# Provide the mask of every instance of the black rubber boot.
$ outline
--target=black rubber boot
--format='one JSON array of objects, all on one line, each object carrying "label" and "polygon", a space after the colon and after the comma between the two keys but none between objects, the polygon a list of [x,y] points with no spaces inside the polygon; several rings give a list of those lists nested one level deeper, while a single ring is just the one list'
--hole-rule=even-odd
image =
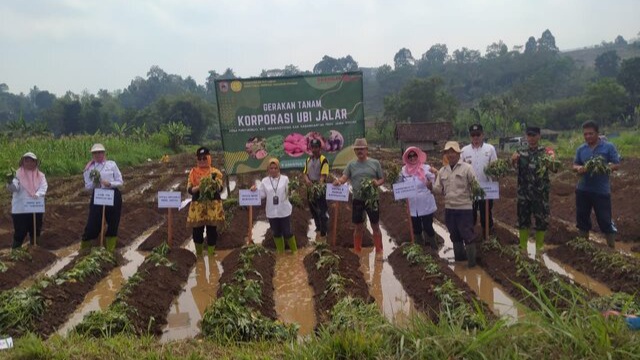
[{"label": "black rubber boot", "polygon": [[460,242],[454,242],[453,245],[454,253],[454,257],[455,261],[466,261],[467,259],[464,243]]},{"label": "black rubber boot", "polygon": [[475,243],[471,243],[466,245],[467,259],[468,263],[468,267],[471,268],[476,266],[476,245]]}]

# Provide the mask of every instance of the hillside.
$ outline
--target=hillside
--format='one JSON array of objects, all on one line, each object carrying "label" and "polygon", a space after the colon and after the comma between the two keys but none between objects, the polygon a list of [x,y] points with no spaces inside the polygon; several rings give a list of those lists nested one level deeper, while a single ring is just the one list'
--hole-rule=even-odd
[{"label": "hillside", "polygon": [[629,58],[640,56],[640,40],[626,45],[616,45],[612,44],[605,46],[584,47],[586,48],[562,52],[562,55],[568,56],[575,60],[579,65],[583,65],[587,67],[595,67],[595,60],[600,54],[614,49],[622,60]]}]

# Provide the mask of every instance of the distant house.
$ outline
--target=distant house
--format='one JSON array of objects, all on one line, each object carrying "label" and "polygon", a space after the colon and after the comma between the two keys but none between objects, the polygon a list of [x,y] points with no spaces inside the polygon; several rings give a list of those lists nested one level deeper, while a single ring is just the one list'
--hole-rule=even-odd
[{"label": "distant house", "polygon": [[441,122],[400,123],[396,124],[395,133],[395,138],[399,143],[402,151],[411,146],[415,146],[425,151],[431,151],[438,150],[444,147],[445,142],[451,139],[454,133],[452,122],[439,121]]},{"label": "distant house", "polygon": [[560,132],[555,131],[548,129],[542,129],[541,132],[541,137],[544,139],[554,142],[556,141],[560,133]]}]

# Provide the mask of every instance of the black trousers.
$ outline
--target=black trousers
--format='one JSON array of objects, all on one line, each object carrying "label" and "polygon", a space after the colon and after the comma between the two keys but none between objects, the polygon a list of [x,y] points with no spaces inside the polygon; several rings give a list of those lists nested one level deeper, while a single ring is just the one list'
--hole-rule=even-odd
[{"label": "black trousers", "polygon": [[[485,215],[486,217],[485,210],[485,200],[479,200],[473,202],[473,224],[475,225],[477,221],[477,214],[479,210],[480,215],[480,219],[482,228],[485,228],[486,221]],[[489,229],[492,229],[494,225],[493,220],[492,212],[493,206],[493,199],[488,200],[489,204]]]},{"label": "black trousers", "polygon": [[[23,214],[12,214],[12,217],[14,229],[14,235],[13,239],[12,248],[17,248],[21,247],[27,234],[29,234],[32,244],[34,236],[33,232],[34,230],[33,213],[25,213]],[[35,213],[36,223],[36,235],[39,239],[42,230],[43,220],[43,213]]]},{"label": "black trousers", "polygon": [[[122,204],[122,198],[121,193],[118,189],[114,189],[114,206],[105,206],[105,216],[107,227],[105,234],[106,237],[113,237],[117,236],[121,214]],[[94,205],[93,201],[94,197],[92,192],[91,201],[89,207],[89,213],[87,222],[82,237],[83,241],[91,240],[96,238],[100,235],[103,206],[101,205]]]},{"label": "black trousers", "polygon": [[198,227],[194,227],[192,230],[193,239],[195,244],[203,244],[204,240],[204,231],[206,226],[207,240],[207,246],[215,246],[216,244],[218,235],[216,226],[209,226],[211,225],[203,226]]},{"label": "black trousers", "polygon": [[326,198],[322,197],[313,201],[309,198],[309,205],[312,216],[316,227],[316,231],[319,231],[321,236],[326,236],[327,232],[328,216],[328,206]]},{"label": "black trousers", "polygon": [[274,237],[284,237],[286,240],[292,236],[290,221],[291,216],[280,218],[269,218],[270,227],[272,231]]}]

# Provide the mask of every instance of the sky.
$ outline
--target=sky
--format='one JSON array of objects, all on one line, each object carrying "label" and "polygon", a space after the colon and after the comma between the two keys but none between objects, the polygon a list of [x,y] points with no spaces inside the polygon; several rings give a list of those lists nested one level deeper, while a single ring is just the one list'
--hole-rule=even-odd
[{"label": "sky", "polygon": [[538,39],[547,28],[552,32],[561,51],[611,42],[620,34],[627,40],[640,36],[640,0],[343,0],[1,0],[0,5],[0,84],[5,83],[12,94],[27,93],[35,86],[61,96],[70,91],[79,94],[84,91],[95,93],[102,88],[111,91],[125,89],[137,75],[144,78],[154,64],[168,73],[192,78],[203,85],[210,69],[221,73],[231,67],[238,77],[258,76],[263,69],[283,68],[291,63],[301,70],[310,70],[326,55],[336,58],[351,55],[361,67],[378,67],[385,64],[393,65],[393,58],[399,49],[408,48],[417,59],[435,43],[446,43],[450,53],[463,47],[485,52],[487,45],[502,40],[510,49],[515,45],[524,45],[531,35]]}]

